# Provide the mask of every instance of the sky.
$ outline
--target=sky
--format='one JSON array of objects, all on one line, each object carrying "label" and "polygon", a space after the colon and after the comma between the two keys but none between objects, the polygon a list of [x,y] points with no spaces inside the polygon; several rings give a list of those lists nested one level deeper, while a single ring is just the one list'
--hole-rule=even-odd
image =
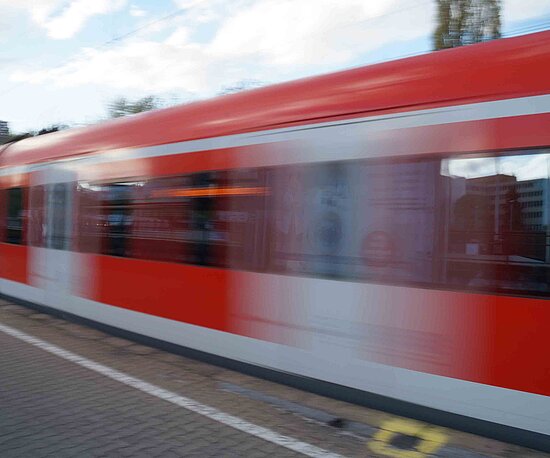
[{"label": "sky", "polygon": [[[106,118],[108,104],[117,97],[123,96],[132,99],[149,95],[159,96],[168,103],[192,101],[214,96],[227,89],[242,84],[269,84],[388,60],[429,51],[435,22],[435,0],[0,0],[0,120],[8,121],[12,132],[35,130],[55,124],[80,125],[94,123]],[[550,0],[502,0],[503,35],[514,35],[550,27]]]},{"label": "sky", "polygon": [[466,158],[462,157],[447,159],[442,163],[442,174],[454,177],[463,177],[469,179],[496,175],[501,174],[513,176],[519,181],[538,179],[546,179],[550,178],[550,153],[544,153],[538,152],[535,154],[527,154],[496,157],[484,157]]}]

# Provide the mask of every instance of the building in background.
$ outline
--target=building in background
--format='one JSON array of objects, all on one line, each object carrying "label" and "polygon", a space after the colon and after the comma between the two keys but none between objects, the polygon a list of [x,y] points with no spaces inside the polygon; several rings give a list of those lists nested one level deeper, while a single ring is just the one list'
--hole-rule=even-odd
[{"label": "building in background", "polygon": [[500,174],[459,180],[463,191],[459,193],[460,197],[454,201],[451,242],[454,243],[453,251],[490,256],[512,256],[516,261],[537,260],[544,262],[550,260],[550,253],[547,240],[550,233],[550,182],[547,178],[518,181],[515,176]]},{"label": "building in background", "polygon": [[5,137],[9,135],[9,130],[8,123],[5,121],[0,120],[0,138],[3,137]]},{"label": "building in background", "polygon": [[498,234],[499,230],[507,230],[540,231],[544,232],[548,229],[550,215],[549,208],[549,179],[538,179],[519,181],[513,176],[505,175],[494,175],[494,176],[466,179],[466,194],[473,195],[487,199],[487,210],[483,216],[488,217]]}]

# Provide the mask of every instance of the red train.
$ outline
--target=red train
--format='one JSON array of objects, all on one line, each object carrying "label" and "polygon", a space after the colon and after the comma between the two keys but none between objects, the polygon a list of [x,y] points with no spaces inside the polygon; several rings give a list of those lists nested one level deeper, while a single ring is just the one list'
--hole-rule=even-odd
[{"label": "red train", "polygon": [[487,422],[548,439],[550,432],[550,126],[550,32],[542,32],[297,81],[25,140],[4,147],[0,155],[0,293],[147,337],[329,386],[372,399],[372,394],[429,409]]}]

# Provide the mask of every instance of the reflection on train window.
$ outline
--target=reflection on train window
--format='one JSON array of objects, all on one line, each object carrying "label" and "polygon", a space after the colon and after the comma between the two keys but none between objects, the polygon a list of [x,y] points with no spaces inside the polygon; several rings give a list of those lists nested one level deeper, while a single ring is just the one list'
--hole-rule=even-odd
[{"label": "reflection on train window", "polygon": [[19,187],[15,188],[11,188],[7,190],[7,206],[6,237],[5,242],[13,244],[23,244],[24,242],[23,238],[24,220],[25,211],[23,202],[24,198],[24,192],[22,188]]},{"label": "reflection on train window", "polygon": [[274,218],[272,239],[274,243],[271,265],[274,270],[290,273],[302,273],[329,277],[398,282],[432,282],[433,260],[435,237],[435,186],[440,166],[437,161],[396,163],[392,164],[376,162],[362,161],[286,167],[273,170],[272,177],[274,189],[271,212]]},{"label": "reflection on train window", "polygon": [[442,160],[386,161],[363,161],[281,167],[270,171],[273,194],[269,207],[272,248],[268,268],[276,272],[414,285],[452,286],[461,289],[537,294],[550,293],[550,219],[549,153],[542,152],[485,158],[463,157]]},{"label": "reflection on train window", "polygon": [[263,204],[266,193],[262,180],[264,175],[259,169],[232,171],[212,172],[111,184],[79,183],[79,194],[81,211],[79,221],[79,248],[83,251],[169,262],[178,262],[208,266],[229,267],[255,269],[259,267],[264,249],[262,223]]},{"label": "reflection on train window", "polygon": [[53,249],[62,250],[69,248],[69,241],[68,236],[70,221],[69,215],[67,215],[69,199],[70,184],[66,183],[60,183],[49,186],[50,200],[50,211],[49,228],[48,247]]},{"label": "reflection on train window", "polygon": [[537,154],[522,154],[485,158],[475,158],[459,157],[442,161],[442,174],[445,178],[445,192],[447,203],[445,226],[444,254],[442,266],[446,284],[475,289],[485,289],[507,292],[549,293],[550,280],[550,154],[543,152]]}]

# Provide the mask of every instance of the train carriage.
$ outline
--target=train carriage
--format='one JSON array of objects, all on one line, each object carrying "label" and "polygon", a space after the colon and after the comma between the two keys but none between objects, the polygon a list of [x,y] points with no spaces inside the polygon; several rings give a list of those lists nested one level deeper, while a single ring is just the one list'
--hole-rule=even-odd
[{"label": "train carriage", "polygon": [[433,411],[501,427],[534,441],[547,441],[550,432],[550,366],[548,358],[550,320],[550,31],[405,59],[292,82],[29,139],[4,146],[0,153],[0,293],[111,327],[265,370],[278,377],[296,378],[368,404],[375,399],[415,406],[422,419]]}]

